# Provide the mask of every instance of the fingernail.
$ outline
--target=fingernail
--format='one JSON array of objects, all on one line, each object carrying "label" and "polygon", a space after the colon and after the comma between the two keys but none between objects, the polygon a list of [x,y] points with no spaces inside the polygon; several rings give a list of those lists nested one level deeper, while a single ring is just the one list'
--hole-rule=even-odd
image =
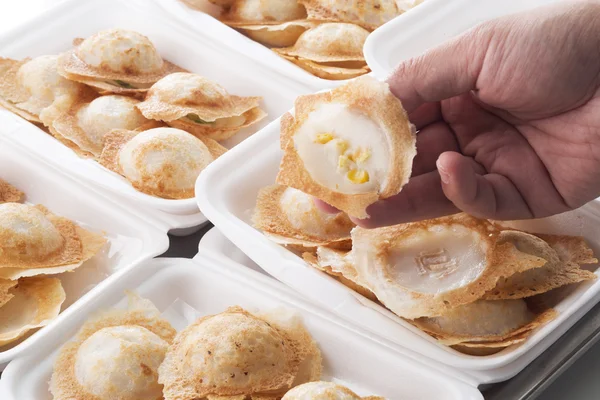
[{"label": "fingernail", "polygon": [[449,184],[450,182],[450,176],[449,174],[442,165],[439,160],[436,163],[436,165],[442,181],[445,184]]}]

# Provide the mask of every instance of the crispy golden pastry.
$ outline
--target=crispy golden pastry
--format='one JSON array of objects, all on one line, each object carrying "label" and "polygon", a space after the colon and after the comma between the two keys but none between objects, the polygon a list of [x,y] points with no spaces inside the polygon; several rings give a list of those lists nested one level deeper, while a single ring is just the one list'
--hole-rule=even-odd
[{"label": "crispy golden pastry", "polygon": [[502,231],[491,223],[463,214],[454,216],[370,230],[356,227],[352,232],[353,248],[353,264],[358,273],[359,281],[372,291],[383,304],[399,316],[410,319],[443,315],[451,309],[478,300],[495,287],[501,278],[545,266],[548,260],[556,256],[554,250],[538,237],[517,231]]},{"label": "crispy golden pastry", "polygon": [[32,206],[16,203],[2,203],[0,207],[0,279],[13,279],[43,274],[54,274],[74,270],[99,252],[105,245],[106,239],[101,235],[87,231],[68,219],[56,216],[41,206]]},{"label": "crispy golden pastry", "polygon": [[[505,231],[505,235],[512,235],[515,245],[522,251],[542,257],[547,261],[542,267],[516,273],[511,276],[506,276],[501,278],[494,289],[486,293],[483,298],[488,300],[517,299],[537,295],[563,286],[597,278],[594,273],[580,268],[580,265],[570,260],[579,260],[589,263],[596,261],[593,252],[582,238],[574,237],[549,235],[545,236],[552,244],[547,242],[554,251],[537,254],[535,248],[528,248],[526,243],[520,241],[515,231]],[[560,250],[562,257],[556,250]]]},{"label": "crispy golden pastry", "polygon": [[22,202],[24,200],[25,194],[21,191],[4,180],[0,179],[0,203],[18,202]]},{"label": "crispy golden pastry", "polygon": [[310,60],[321,63],[328,63],[333,66],[337,65],[342,66],[351,66],[358,67],[366,64],[363,52],[364,43],[369,35],[368,31],[354,24],[340,23],[323,23],[303,33],[298,40],[293,46],[274,50],[279,53],[287,56],[300,58]]},{"label": "crispy golden pastry", "polygon": [[251,39],[264,45],[271,48],[286,47],[292,46],[304,32],[316,25],[310,21],[302,20],[290,21],[274,25],[270,24],[250,25],[237,25],[236,29],[243,33]]},{"label": "crispy golden pastry", "polygon": [[308,331],[305,326],[300,315],[284,307],[279,307],[253,314],[254,316],[268,323],[283,332],[286,332],[295,344],[295,347],[300,355],[301,361],[295,378],[292,383],[292,387],[308,382],[319,380],[321,377],[323,366],[323,361],[321,352],[317,344]]},{"label": "crispy golden pastry", "polygon": [[230,26],[251,25],[273,25],[288,21],[301,20],[305,19],[307,15],[304,7],[296,0],[238,0],[233,2],[221,17],[222,21]]},{"label": "crispy golden pastry", "polygon": [[412,321],[416,326],[432,335],[445,344],[452,345],[470,341],[497,342],[533,329],[527,325],[534,320],[536,316],[533,312],[529,310],[525,301],[521,299],[515,300],[504,300],[492,301],[480,300],[451,309],[442,316],[427,318],[422,318]]},{"label": "crispy golden pastry", "polygon": [[584,238],[580,236],[552,235],[545,234],[535,234],[548,243],[557,253],[561,261],[565,262],[569,262],[581,265],[597,264],[599,260],[595,257],[594,252],[589,246]]},{"label": "crispy golden pastry", "polygon": [[405,10],[399,8],[395,0],[377,0],[373,1],[359,0],[348,0],[344,1],[330,0],[298,0],[298,2],[306,7],[309,20],[353,23],[369,30],[373,30],[401,14]]},{"label": "crispy golden pastry", "polygon": [[50,390],[55,400],[116,400],[136,400],[140,399],[157,400],[162,399],[162,386],[157,382],[158,376],[157,371],[165,356],[168,346],[174,339],[176,332],[169,322],[161,318],[159,310],[149,301],[129,293],[129,307],[125,310],[115,310],[98,315],[84,324],[74,339],[63,346],[55,363],[50,385]]},{"label": "crispy golden pastry", "polygon": [[292,389],[281,400],[364,400],[368,399],[373,400],[385,400],[381,397],[373,396],[365,397],[361,397],[346,387],[332,382],[317,381],[303,384]]},{"label": "crispy golden pastry", "polygon": [[14,297],[14,295],[11,290],[12,289],[17,285],[18,281],[16,280],[12,280],[0,279],[0,308],[10,300]]},{"label": "crispy golden pastry", "polygon": [[229,94],[226,90],[219,85],[199,75],[190,73],[175,73],[164,78],[152,86],[144,102],[136,105],[146,118],[163,121],[174,127],[182,129],[200,137],[205,136],[215,140],[223,140],[232,136],[240,130],[255,123],[264,118],[266,114],[259,106],[262,97],[243,97]]},{"label": "crispy golden pastry", "polygon": [[287,113],[281,118],[281,146],[284,152],[276,182],[283,185],[295,188],[320,199],[355,217],[368,218],[366,207],[378,200],[387,198],[399,193],[410,177],[413,159],[416,154],[415,132],[400,102],[389,90],[388,85],[369,77],[361,77],[331,91],[298,97],[295,103],[294,115]]},{"label": "crispy golden pastry", "polygon": [[356,25],[345,23],[324,23],[308,30],[301,35],[293,46],[274,50],[285,58],[315,75],[325,79],[349,79],[369,72],[363,53],[363,46],[370,32]]},{"label": "crispy golden pastry", "polygon": [[334,244],[350,247],[350,231],[355,225],[344,213],[330,214],[323,212],[316,208],[312,197],[298,190],[278,185],[273,185],[261,189],[258,195],[256,207],[253,216],[253,223],[256,228],[261,230],[270,238],[278,243],[300,245],[307,248]]},{"label": "crispy golden pastry", "polygon": [[231,398],[278,399],[293,386],[321,378],[321,355],[315,343],[301,323],[296,320],[288,321],[273,320],[271,315],[255,316],[238,307],[233,307],[220,314],[204,317],[189,326],[178,334],[159,369],[159,383],[163,384],[165,400],[181,400]]},{"label": "crispy golden pastry", "polygon": [[211,2],[226,8],[220,17],[224,23],[237,29],[252,39],[269,47],[284,47],[293,45],[302,33],[315,24],[306,20],[306,10],[295,0],[240,0],[224,1],[216,0]]},{"label": "crispy golden pastry", "polygon": [[58,61],[58,72],[68,79],[86,84],[95,88],[102,93],[143,94],[157,81],[167,75],[174,72],[183,71],[183,69],[163,59],[151,41],[146,37],[136,32],[122,29],[110,29],[95,34],[86,39],[75,39],[74,48],[60,55]]},{"label": "crispy golden pastry", "polygon": [[84,153],[88,153],[95,157],[100,156],[104,145],[104,136],[113,129],[136,130],[156,124],[145,118],[135,106],[139,101],[129,97],[117,95],[108,95],[99,97],[90,102],[76,104],[56,119],[52,125],[54,135],[68,140],[73,143]]},{"label": "crispy golden pastry", "polygon": [[549,309],[539,314],[537,314],[534,319],[527,324],[512,332],[511,335],[505,338],[498,338],[492,339],[488,338],[485,340],[473,340],[465,342],[461,342],[460,345],[469,348],[502,348],[521,343],[525,341],[539,328],[553,320],[557,317],[558,313],[555,309]]},{"label": "crispy golden pastry", "polygon": [[[321,63],[317,63],[310,60],[282,55],[283,58],[297,65],[308,72],[320,78],[330,80],[346,80],[355,78],[366,74],[370,72],[370,68],[366,65],[358,67],[354,64],[344,63],[332,63],[334,66]],[[347,67],[340,67],[334,65],[350,65]]]},{"label": "crispy golden pastry", "polygon": [[211,162],[224,153],[226,149],[210,138],[197,138],[182,130],[173,128],[155,128],[141,132],[118,130],[113,130],[105,136],[105,145],[99,160],[102,165],[126,178],[140,192],[168,199],[183,199],[193,197],[195,181],[202,170]]},{"label": "crispy golden pastry", "polygon": [[66,110],[74,103],[93,96],[93,91],[84,85],[62,78],[57,71],[57,64],[58,56],[47,55],[20,61],[4,58],[0,58],[0,105],[20,116],[30,121],[50,126],[56,117]]},{"label": "crispy golden pastry", "polygon": [[337,279],[346,286],[367,298],[373,301],[377,302],[378,300],[374,293],[365,286],[360,280],[357,272],[352,262],[352,253],[342,250],[334,249],[327,247],[319,246],[317,250],[316,254],[308,252],[302,254],[303,259],[310,265],[329,274]]},{"label": "crispy golden pastry", "polygon": [[20,279],[15,287],[10,290],[11,297],[0,308],[0,342],[0,346],[8,344],[20,338],[33,329],[45,326],[59,314],[61,306],[65,299],[65,293],[59,279],[44,277],[30,277]]}]

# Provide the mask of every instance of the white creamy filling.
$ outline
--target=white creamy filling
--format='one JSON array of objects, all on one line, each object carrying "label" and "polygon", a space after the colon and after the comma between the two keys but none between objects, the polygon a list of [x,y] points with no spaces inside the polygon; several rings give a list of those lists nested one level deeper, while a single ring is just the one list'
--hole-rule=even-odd
[{"label": "white creamy filling", "polygon": [[[294,136],[294,143],[299,156],[302,160],[305,168],[316,182],[334,191],[347,194],[356,194],[377,191],[385,185],[389,162],[389,155],[388,146],[385,135],[377,124],[367,117],[351,110],[345,104],[335,103],[321,105],[309,115],[307,119]],[[328,136],[322,135],[331,135],[332,140],[327,140]]]},{"label": "white creamy filling", "polygon": [[247,0],[236,4],[236,11],[242,20],[251,21],[256,21],[273,19],[277,21],[286,21],[305,18],[306,16],[306,12],[303,6],[299,4],[297,0]]},{"label": "white creamy filling", "polygon": [[134,73],[148,73],[156,71],[162,68],[163,61],[153,44],[144,36],[136,32],[115,29],[98,33],[83,41],[79,47],[77,54],[79,58],[87,64],[94,67],[99,67],[104,66],[116,72],[124,72],[124,68],[132,68]]},{"label": "white creamy filling", "polygon": [[476,279],[486,267],[485,250],[482,248],[483,244],[478,234],[462,226],[456,225],[451,227],[443,226],[434,226],[427,230],[419,230],[404,241],[401,246],[395,248],[388,260],[389,267],[388,272],[396,283],[406,288],[423,293],[441,293],[465,286]]},{"label": "white creamy filling", "polygon": [[97,146],[102,146],[104,141],[104,135],[113,129],[123,129],[132,130],[137,128],[147,121],[135,106],[136,101],[126,97],[118,96],[103,96],[96,99],[87,105],[81,108],[77,114],[77,118],[81,127],[85,132],[89,140]]},{"label": "white creamy filling", "polygon": [[[64,240],[62,236],[55,226],[46,217],[41,211],[23,204],[11,203],[0,204],[0,233],[9,238],[8,240],[0,244],[0,257],[4,253],[8,255],[24,257],[44,256],[60,248],[63,244]],[[23,243],[27,243],[24,255],[19,253],[23,250],[17,247]]]},{"label": "white creamy filling", "polygon": [[122,147],[119,153],[119,164],[123,170],[124,175],[131,181],[140,182],[144,180],[156,183],[160,182],[166,190],[192,189],[199,174],[214,158],[210,153],[207,147],[199,140],[186,132],[172,128],[157,128],[140,133]]},{"label": "white creamy filling", "polygon": [[73,94],[78,90],[77,84],[64,78],[57,73],[57,56],[48,55],[37,57],[26,63],[18,70],[18,79],[21,85],[31,94],[31,98],[22,106],[34,114],[38,115],[46,108],[52,105],[58,95]]},{"label": "white creamy filling", "polygon": [[288,188],[282,194],[280,201],[280,206],[293,228],[306,233],[317,236],[326,235],[327,231],[327,226],[336,216],[331,214],[327,214],[322,212],[315,207],[312,197],[296,189]]},{"label": "white creamy filling", "polygon": [[191,73],[185,73],[181,72],[168,75],[157,82],[152,88],[152,94],[156,95],[164,101],[169,102],[192,101],[199,97],[208,103],[212,100],[217,101],[225,101],[228,95],[225,89],[203,77],[199,75]]},{"label": "white creamy filling", "polygon": [[341,387],[331,382],[311,382],[299,386],[293,389],[284,396],[283,400],[326,400],[330,399],[343,400],[360,400],[360,397],[351,395]]},{"label": "white creamy filling", "polygon": [[74,369],[77,381],[87,392],[106,400],[117,397],[127,399],[147,398],[151,399],[158,398],[161,394],[162,390],[157,381],[157,371],[164,358],[168,347],[168,343],[147,329],[136,326],[117,326],[99,330],[82,343],[76,354]]}]

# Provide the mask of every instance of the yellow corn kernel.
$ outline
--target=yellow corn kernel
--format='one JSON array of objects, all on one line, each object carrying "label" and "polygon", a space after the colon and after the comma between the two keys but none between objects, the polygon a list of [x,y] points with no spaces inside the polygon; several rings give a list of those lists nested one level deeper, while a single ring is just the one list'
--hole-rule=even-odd
[{"label": "yellow corn kernel", "polygon": [[338,140],[336,143],[336,145],[338,149],[341,154],[345,153],[348,148],[348,144],[346,141],[342,140]]},{"label": "yellow corn kernel", "polygon": [[354,157],[355,162],[359,164],[362,163],[366,162],[370,157],[370,151],[365,149],[365,150],[360,149],[355,152]]},{"label": "yellow corn kernel", "polygon": [[347,168],[349,167],[352,160],[351,160],[349,156],[345,155],[340,155],[338,159],[338,167],[341,168]]},{"label": "yellow corn kernel", "polygon": [[347,176],[350,181],[354,183],[359,184],[365,183],[369,181],[369,175],[367,171],[365,170],[361,170],[353,169],[348,172]]},{"label": "yellow corn kernel", "polygon": [[324,144],[328,143],[329,141],[333,140],[334,136],[332,133],[320,133],[316,135],[315,143]]}]

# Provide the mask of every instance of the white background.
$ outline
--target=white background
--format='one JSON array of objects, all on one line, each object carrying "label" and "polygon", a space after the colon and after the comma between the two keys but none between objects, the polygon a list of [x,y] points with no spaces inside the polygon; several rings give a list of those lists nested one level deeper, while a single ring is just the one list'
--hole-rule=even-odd
[{"label": "white background", "polygon": [[[579,360],[555,382],[549,388],[539,399],[546,400],[600,400],[600,343],[596,346]],[[26,21],[37,14],[42,13],[46,8],[63,0],[0,0],[0,34]]]}]

